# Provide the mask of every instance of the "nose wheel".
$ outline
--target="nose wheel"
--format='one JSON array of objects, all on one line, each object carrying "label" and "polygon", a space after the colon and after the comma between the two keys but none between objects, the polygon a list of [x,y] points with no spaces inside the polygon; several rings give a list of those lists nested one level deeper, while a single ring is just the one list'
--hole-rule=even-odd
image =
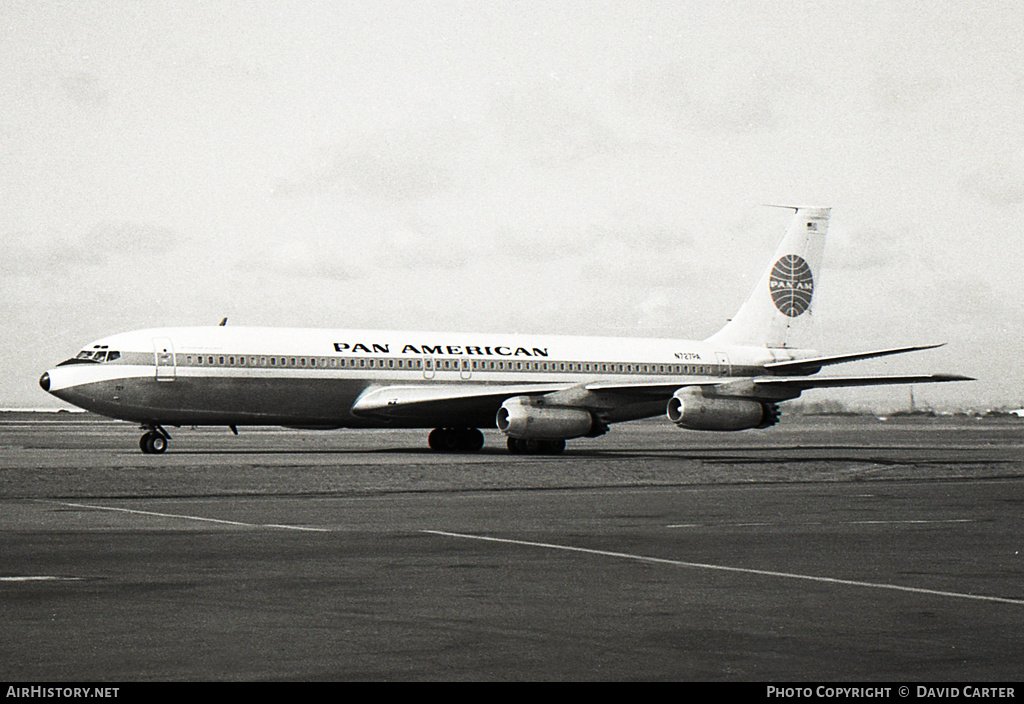
[{"label": "nose wheel", "polygon": [[144,434],[140,439],[139,443],[141,451],[145,454],[160,454],[166,451],[170,437],[168,433],[160,426],[156,426]]}]

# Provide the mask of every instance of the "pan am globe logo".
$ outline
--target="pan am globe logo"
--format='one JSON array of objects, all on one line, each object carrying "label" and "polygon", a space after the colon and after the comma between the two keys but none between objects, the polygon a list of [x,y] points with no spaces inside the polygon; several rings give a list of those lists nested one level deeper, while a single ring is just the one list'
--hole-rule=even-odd
[{"label": "pan am globe logo", "polygon": [[779,259],[772,268],[769,278],[769,284],[772,300],[780,312],[790,317],[797,317],[806,311],[810,304],[813,292],[813,274],[807,262],[799,256],[790,254]]}]

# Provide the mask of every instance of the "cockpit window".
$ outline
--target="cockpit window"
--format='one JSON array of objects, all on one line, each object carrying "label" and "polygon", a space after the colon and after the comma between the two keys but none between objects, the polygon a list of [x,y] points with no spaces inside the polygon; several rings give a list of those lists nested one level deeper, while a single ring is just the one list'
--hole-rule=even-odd
[{"label": "cockpit window", "polygon": [[66,361],[60,364],[98,363],[117,361],[121,356],[119,351],[109,351],[105,349],[92,349],[90,350],[84,350],[80,352],[73,358]]}]

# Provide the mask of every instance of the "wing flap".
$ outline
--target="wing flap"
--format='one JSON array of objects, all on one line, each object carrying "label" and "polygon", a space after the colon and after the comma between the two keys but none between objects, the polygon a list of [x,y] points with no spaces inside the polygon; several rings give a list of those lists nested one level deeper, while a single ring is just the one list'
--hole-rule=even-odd
[{"label": "wing flap", "polygon": [[564,384],[507,385],[473,384],[445,385],[439,386],[425,384],[415,385],[372,387],[363,393],[351,407],[352,414],[390,420],[412,420],[429,417],[460,417],[478,415],[493,418],[501,404],[510,397],[522,395],[540,395],[564,390],[572,386]]}]

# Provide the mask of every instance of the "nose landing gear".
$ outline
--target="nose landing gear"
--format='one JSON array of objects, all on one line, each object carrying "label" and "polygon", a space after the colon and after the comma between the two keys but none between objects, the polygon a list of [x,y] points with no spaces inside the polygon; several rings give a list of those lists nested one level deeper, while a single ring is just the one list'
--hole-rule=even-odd
[{"label": "nose landing gear", "polygon": [[141,451],[146,454],[159,454],[165,452],[171,437],[161,425],[145,426],[141,428],[149,430],[140,439],[139,443]]}]

